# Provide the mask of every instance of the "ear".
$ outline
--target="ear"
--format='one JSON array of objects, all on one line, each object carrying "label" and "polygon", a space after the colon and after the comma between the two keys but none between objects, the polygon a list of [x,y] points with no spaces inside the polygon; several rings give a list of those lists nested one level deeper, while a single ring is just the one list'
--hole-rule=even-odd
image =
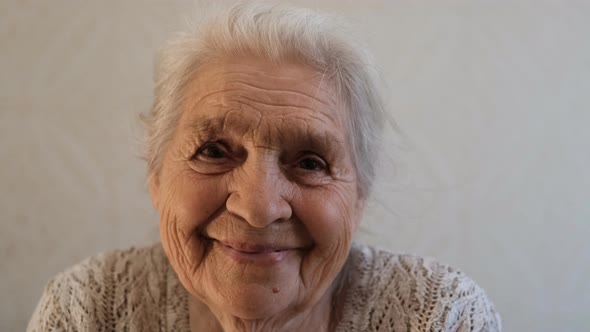
[{"label": "ear", "polygon": [[157,174],[150,174],[148,180],[149,190],[152,203],[155,209],[159,211],[160,184],[159,179],[159,178]]}]

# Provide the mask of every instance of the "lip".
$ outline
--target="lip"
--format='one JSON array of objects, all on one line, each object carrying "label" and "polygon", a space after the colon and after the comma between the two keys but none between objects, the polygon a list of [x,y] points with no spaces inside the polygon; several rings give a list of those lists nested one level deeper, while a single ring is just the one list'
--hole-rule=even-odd
[{"label": "lip", "polygon": [[284,247],[272,245],[257,244],[214,240],[214,246],[217,246],[223,254],[235,261],[242,264],[251,264],[263,266],[271,266],[279,264],[291,255],[294,254],[297,248]]},{"label": "lip", "polygon": [[270,244],[260,244],[243,242],[233,241],[216,240],[222,245],[233,249],[241,252],[255,254],[276,252],[297,249],[292,247],[286,246],[282,246]]}]

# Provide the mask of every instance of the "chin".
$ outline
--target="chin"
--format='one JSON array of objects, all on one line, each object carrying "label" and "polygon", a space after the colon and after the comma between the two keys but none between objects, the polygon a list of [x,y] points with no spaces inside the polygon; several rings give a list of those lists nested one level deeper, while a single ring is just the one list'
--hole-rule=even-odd
[{"label": "chin", "polygon": [[265,289],[261,289],[257,290],[251,289],[228,301],[223,301],[228,303],[220,303],[221,306],[225,306],[228,313],[235,317],[246,320],[262,320],[271,317],[275,317],[281,313],[290,309],[292,305],[291,300],[286,294],[281,295],[281,292],[275,294]]},{"label": "chin", "polygon": [[251,257],[230,252],[219,245],[213,245],[203,264],[204,271],[208,271],[207,282],[211,287],[204,291],[205,301],[233,316],[249,320],[256,320],[271,317],[294,307],[299,299],[300,283],[300,270],[303,253],[296,251],[270,254],[270,257]]}]

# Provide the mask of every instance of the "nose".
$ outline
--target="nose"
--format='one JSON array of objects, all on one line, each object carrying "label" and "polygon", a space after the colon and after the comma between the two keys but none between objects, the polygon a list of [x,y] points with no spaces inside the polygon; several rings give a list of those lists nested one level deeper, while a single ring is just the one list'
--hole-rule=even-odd
[{"label": "nose", "polygon": [[265,158],[268,160],[246,161],[241,171],[233,177],[232,190],[227,200],[226,205],[228,211],[240,217],[250,224],[252,227],[263,228],[275,222],[289,219],[293,213],[288,199],[289,185],[289,181],[281,171],[278,163],[274,163],[270,158]]}]

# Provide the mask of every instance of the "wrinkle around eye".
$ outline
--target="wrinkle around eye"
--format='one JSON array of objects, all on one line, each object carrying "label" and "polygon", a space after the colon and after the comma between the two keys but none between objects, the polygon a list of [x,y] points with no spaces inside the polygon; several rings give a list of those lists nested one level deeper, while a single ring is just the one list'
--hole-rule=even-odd
[{"label": "wrinkle around eye", "polygon": [[225,161],[215,162],[207,161],[196,159],[195,158],[188,161],[187,162],[190,168],[198,173],[206,175],[219,175],[228,172],[234,168],[233,162],[223,162]]},{"label": "wrinkle around eye", "polygon": [[220,142],[209,142],[197,149],[197,150],[188,162],[190,167],[198,173],[212,175],[224,173],[232,169],[235,165],[236,161],[231,158],[231,151]]},{"label": "wrinkle around eye", "polygon": [[[288,167],[288,177],[293,181],[307,187],[313,187],[326,185],[333,181],[334,179],[330,171],[330,167],[324,160],[319,157],[305,156],[298,159]],[[309,160],[318,163],[319,168],[311,169],[305,168],[301,165],[305,160]]]}]

